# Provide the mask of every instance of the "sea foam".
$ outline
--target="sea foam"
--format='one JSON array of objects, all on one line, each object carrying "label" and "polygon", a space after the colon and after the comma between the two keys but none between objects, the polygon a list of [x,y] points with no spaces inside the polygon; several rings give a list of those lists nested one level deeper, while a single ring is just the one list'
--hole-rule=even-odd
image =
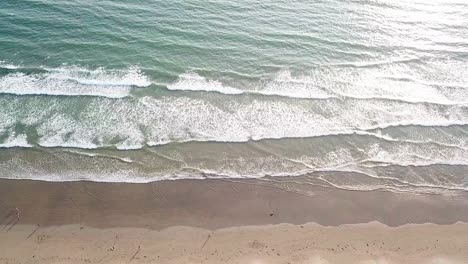
[{"label": "sea foam", "polygon": [[78,96],[82,95],[91,96],[98,96],[114,98],[122,98],[128,96],[132,87],[145,87],[150,85],[151,83],[148,77],[144,75],[138,67],[131,67],[125,70],[107,70],[103,68],[89,69],[73,66],[63,66],[65,67],[50,69],[42,69],[46,72],[29,74],[21,71],[21,70],[10,73],[0,77],[0,93],[14,94],[19,95],[55,95]]},{"label": "sea foam", "polygon": [[[447,62],[448,66],[437,61],[428,63],[423,70],[416,68],[408,68],[406,64],[398,64],[411,62],[418,59],[408,59],[389,62],[373,62],[332,65],[322,65],[300,75],[294,75],[287,69],[281,71],[271,78],[262,80],[257,83],[253,83],[249,89],[242,89],[226,85],[220,80],[213,80],[202,76],[194,72],[188,72],[180,75],[174,83],[167,85],[168,90],[205,91],[222,93],[228,95],[253,94],[305,99],[328,99],[332,98],[377,99],[408,102],[413,103],[428,103],[446,105],[468,105],[468,90],[465,84],[468,80],[468,76],[463,71],[466,67],[456,62]],[[440,76],[440,72],[447,72],[446,76]],[[356,66],[361,64],[367,67]]]},{"label": "sea foam", "polygon": [[29,144],[27,140],[27,136],[23,134],[15,136],[11,135],[3,141],[5,143],[0,143],[0,148],[13,148],[17,147],[28,148],[33,146]]},{"label": "sea foam", "polygon": [[225,94],[241,94],[245,92],[242,90],[223,85],[220,81],[210,80],[206,78],[201,76],[194,72],[186,72],[188,73],[181,74],[178,78],[177,82],[168,85],[167,88],[171,90],[175,90],[198,91],[204,91],[217,92]]},{"label": "sea foam", "polygon": [[[86,148],[115,147],[119,149],[137,149],[147,145],[159,145],[175,142],[200,141],[233,142],[242,142],[265,139],[299,138],[356,133],[365,131],[407,126],[419,126],[428,129],[435,127],[468,125],[468,106],[419,104],[375,99],[366,100],[356,99],[332,99],[312,101],[302,101],[292,104],[288,101],[280,101],[270,98],[228,101],[222,105],[214,104],[208,100],[185,97],[172,97],[156,98],[148,96],[130,100],[112,100],[101,97],[89,98],[85,109],[79,105],[74,97],[62,98],[25,98],[21,97],[0,97],[1,106],[0,115],[5,122],[0,129],[9,129],[17,123],[34,129],[38,137],[37,145],[49,147],[69,147]],[[447,140],[440,143],[451,143]]]}]

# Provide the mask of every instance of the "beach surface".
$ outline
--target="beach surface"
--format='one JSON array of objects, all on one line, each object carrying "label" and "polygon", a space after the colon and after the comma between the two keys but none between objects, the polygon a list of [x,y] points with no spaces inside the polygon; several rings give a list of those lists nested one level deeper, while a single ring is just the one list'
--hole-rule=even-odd
[{"label": "beach surface", "polygon": [[190,180],[164,181],[145,184],[78,182],[49,182],[22,180],[0,180],[0,192],[2,229],[0,233],[0,263],[467,263],[468,255],[468,209],[468,196],[463,193],[448,196],[438,195],[419,195],[381,191],[359,192],[317,187],[310,187],[299,191],[253,179],[240,181],[216,180]]},{"label": "beach surface", "polygon": [[2,0],[0,4],[0,264],[202,264],[320,264],[468,264],[468,0],[367,0],[275,1],[227,0],[206,1],[104,0],[100,1]]}]

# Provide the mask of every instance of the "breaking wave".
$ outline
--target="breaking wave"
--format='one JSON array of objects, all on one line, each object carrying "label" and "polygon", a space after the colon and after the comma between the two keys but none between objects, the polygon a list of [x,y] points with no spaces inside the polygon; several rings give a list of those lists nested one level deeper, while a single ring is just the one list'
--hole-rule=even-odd
[{"label": "breaking wave", "polygon": [[[64,66],[60,68],[51,69],[47,68],[41,68],[39,73],[33,72],[21,71],[22,67],[16,66],[7,68],[15,70],[0,78],[0,93],[22,95],[39,95],[92,96],[99,96],[113,98],[121,98],[129,96],[132,87],[145,87],[151,84],[149,78],[137,67],[133,67],[123,70],[110,70],[102,68],[90,69],[74,66]],[[0,67],[7,67],[4,64]]]}]

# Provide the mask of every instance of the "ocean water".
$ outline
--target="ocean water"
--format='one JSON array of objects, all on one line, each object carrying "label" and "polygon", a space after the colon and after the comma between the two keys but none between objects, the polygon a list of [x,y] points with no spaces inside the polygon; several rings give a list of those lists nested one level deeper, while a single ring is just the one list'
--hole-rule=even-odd
[{"label": "ocean water", "polygon": [[448,193],[468,190],[468,3],[464,0],[388,0],[248,1],[144,0],[133,3],[121,0],[103,1],[3,0],[0,4],[0,178],[63,181],[145,182],[170,179],[199,178],[259,178],[264,180],[301,179],[302,183],[354,190],[385,189],[400,192]]}]

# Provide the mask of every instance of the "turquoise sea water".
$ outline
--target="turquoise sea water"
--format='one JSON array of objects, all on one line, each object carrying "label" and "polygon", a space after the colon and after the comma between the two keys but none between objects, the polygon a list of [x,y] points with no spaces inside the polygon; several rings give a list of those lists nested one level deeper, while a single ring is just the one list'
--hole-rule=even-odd
[{"label": "turquoise sea water", "polygon": [[0,177],[62,181],[77,180],[143,182],[165,179],[198,178],[235,178],[293,176],[306,179],[308,183],[340,188],[363,190],[383,188],[396,191],[441,192],[468,189],[468,2],[461,0],[423,0],[223,1],[101,1],[3,0],[0,4]]}]

